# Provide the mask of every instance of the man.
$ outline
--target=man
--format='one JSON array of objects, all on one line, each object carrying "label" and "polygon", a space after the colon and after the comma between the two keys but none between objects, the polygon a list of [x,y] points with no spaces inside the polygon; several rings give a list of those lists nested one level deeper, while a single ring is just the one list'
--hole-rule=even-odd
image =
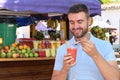
[{"label": "man", "polygon": [[117,64],[113,49],[112,48],[111,44],[107,41],[101,40],[97,38],[96,38],[91,34],[88,31],[88,27],[90,23],[89,12],[87,6],[83,4],[76,4],[71,7],[68,13],[69,24],[69,28],[72,33],[73,33],[74,37],[68,42],[69,46],[73,46],[78,48],[77,49],[76,63],[72,64],[69,63],[72,61],[73,61],[73,59],[69,52],[68,54],[67,51],[67,44],[65,44],[59,47],[57,51],[57,55],[56,56],[54,69],[52,77],[52,80],[120,80],[120,73]]}]

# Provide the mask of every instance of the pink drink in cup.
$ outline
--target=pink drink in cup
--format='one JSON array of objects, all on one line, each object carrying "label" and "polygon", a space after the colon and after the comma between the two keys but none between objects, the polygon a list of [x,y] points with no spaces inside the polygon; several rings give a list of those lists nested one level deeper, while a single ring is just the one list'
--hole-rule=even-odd
[{"label": "pink drink in cup", "polygon": [[70,53],[72,57],[73,58],[75,59],[70,63],[73,64],[76,62],[76,58],[77,48],[73,48],[69,47],[67,49],[67,53]]}]

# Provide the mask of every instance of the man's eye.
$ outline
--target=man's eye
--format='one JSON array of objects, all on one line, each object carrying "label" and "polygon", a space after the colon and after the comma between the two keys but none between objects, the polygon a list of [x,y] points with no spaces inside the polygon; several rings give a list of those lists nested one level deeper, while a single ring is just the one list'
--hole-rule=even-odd
[{"label": "man's eye", "polygon": [[70,22],[70,24],[74,24],[74,22]]},{"label": "man's eye", "polygon": [[78,21],[79,24],[83,23],[81,22],[83,21]]}]

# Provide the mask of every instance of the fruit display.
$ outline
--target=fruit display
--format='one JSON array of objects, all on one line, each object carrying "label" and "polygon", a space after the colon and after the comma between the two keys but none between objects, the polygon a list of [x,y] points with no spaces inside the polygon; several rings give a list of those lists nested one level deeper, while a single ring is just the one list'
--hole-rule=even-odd
[{"label": "fruit display", "polygon": [[[34,41],[33,42],[33,48],[29,47],[32,46],[25,43],[27,42],[20,42],[20,40],[18,44],[18,42],[15,42],[11,44],[0,48],[0,58],[39,58],[43,57],[46,58],[50,57],[54,57],[56,56],[56,52],[57,48],[66,42],[65,40],[56,40],[58,41],[52,40],[39,40],[29,39],[30,40]],[[28,40],[28,39],[24,39],[24,40]],[[29,41],[28,42],[31,44]]]},{"label": "fruit display", "polygon": [[49,28],[56,29],[58,26],[58,20],[54,20],[51,18],[50,17],[47,21],[47,28]]},{"label": "fruit display", "polygon": [[55,20],[55,28],[54,26],[55,30],[58,26],[59,21],[57,20]]},{"label": "fruit display", "polygon": [[106,34],[104,34],[108,31],[104,28],[102,28],[98,26],[93,26],[95,27],[92,27],[90,31],[93,35],[94,36],[100,39],[105,40],[106,40]]},{"label": "fruit display", "polygon": [[3,47],[0,51],[0,58],[29,58],[38,57],[38,53],[34,52],[30,49],[30,47],[25,44],[23,45],[19,44],[16,42],[8,46]]},{"label": "fruit display", "polygon": [[18,44],[24,45],[25,44],[30,47],[31,50],[33,47],[33,41],[37,39],[33,38],[19,38],[16,40],[20,43]]},{"label": "fruit display", "polygon": [[36,31],[35,35],[34,33],[34,38],[37,40],[43,40],[44,38],[44,36],[42,32],[38,31]]},{"label": "fruit display", "polygon": [[52,30],[50,31],[48,31],[48,32],[50,36],[51,40],[58,40],[56,39],[60,38],[60,33],[58,31],[58,33]]},{"label": "fruit display", "polygon": [[47,21],[47,28],[52,28],[54,25],[54,23],[52,19],[50,17]]}]

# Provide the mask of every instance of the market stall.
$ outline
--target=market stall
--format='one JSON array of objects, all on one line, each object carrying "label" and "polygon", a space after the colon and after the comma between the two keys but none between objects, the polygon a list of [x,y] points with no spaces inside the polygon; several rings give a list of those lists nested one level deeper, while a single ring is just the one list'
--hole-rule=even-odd
[{"label": "market stall", "polygon": [[[0,55],[1,55],[0,62],[0,69],[2,73],[1,74],[0,78],[3,80],[9,79],[10,80],[46,80],[50,80],[52,73],[56,51],[59,46],[65,42],[66,41],[60,40],[59,40],[56,38],[58,41],[47,39],[39,40],[33,39],[29,38],[31,39],[19,39],[20,43],[13,42],[12,44],[6,45],[3,47],[2,48]],[[20,13],[32,15],[35,14],[42,14],[51,13],[51,12],[56,14],[57,13],[67,14],[67,12],[70,6],[76,3],[82,2],[83,3],[87,4],[90,10],[90,15],[93,16],[97,15],[101,15],[101,3],[97,0],[88,0],[90,1],[84,0],[50,0],[52,1],[46,0],[42,0],[44,1],[38,0],[33,0],[29,1],[25,0],[11,0],[13,1],[5,0],[1,0],[0,3],[0,8],[8,11],[8,13],[4,13],[0,14],[8,15],[10,10],[11,12],[12,10],[11,15],[15,14],[13,13],[20,14]],[[13,52],[9,52],[10,49]],[[4,42],[4,39],[1,40]],[[38,45],[37,46],[37,47],[34,46]],[[26,53],[29,52],[31,53]],[[34,3],[36,4],[33,4]],[[37,37],[38,39],[38,36]],[[49,46],[50,45],[52,46]]]},{"label": "market stall", "polygon": [[[30,0],[32,1],[24,0],[11,0],[13,1],[5,0],[1,0],[0,3],[0,7],[3,9],[11,10],[12,11],[23,12],[27,12],[27,15],[29,10],[30,12],[29,14],[33,12],[38,13],[43,13],[41,14],[48,13],[52,13],[50,12],[57,13],[65,13],[65,14],[67,13],[70,6],[77,3],[82,3],[86,4],[89,8],[90,12],[90,14],[94,16],[95,15],[100,15],[101,13],[101,5],[100,1],[96,0],[88,0],[90,1],[86,0],[49,0],[51,1],[47,0],[42,0],[44,1],[38,0],[40,1],[36,0]],[[36,4],[33,4],[34,3]]]}]

